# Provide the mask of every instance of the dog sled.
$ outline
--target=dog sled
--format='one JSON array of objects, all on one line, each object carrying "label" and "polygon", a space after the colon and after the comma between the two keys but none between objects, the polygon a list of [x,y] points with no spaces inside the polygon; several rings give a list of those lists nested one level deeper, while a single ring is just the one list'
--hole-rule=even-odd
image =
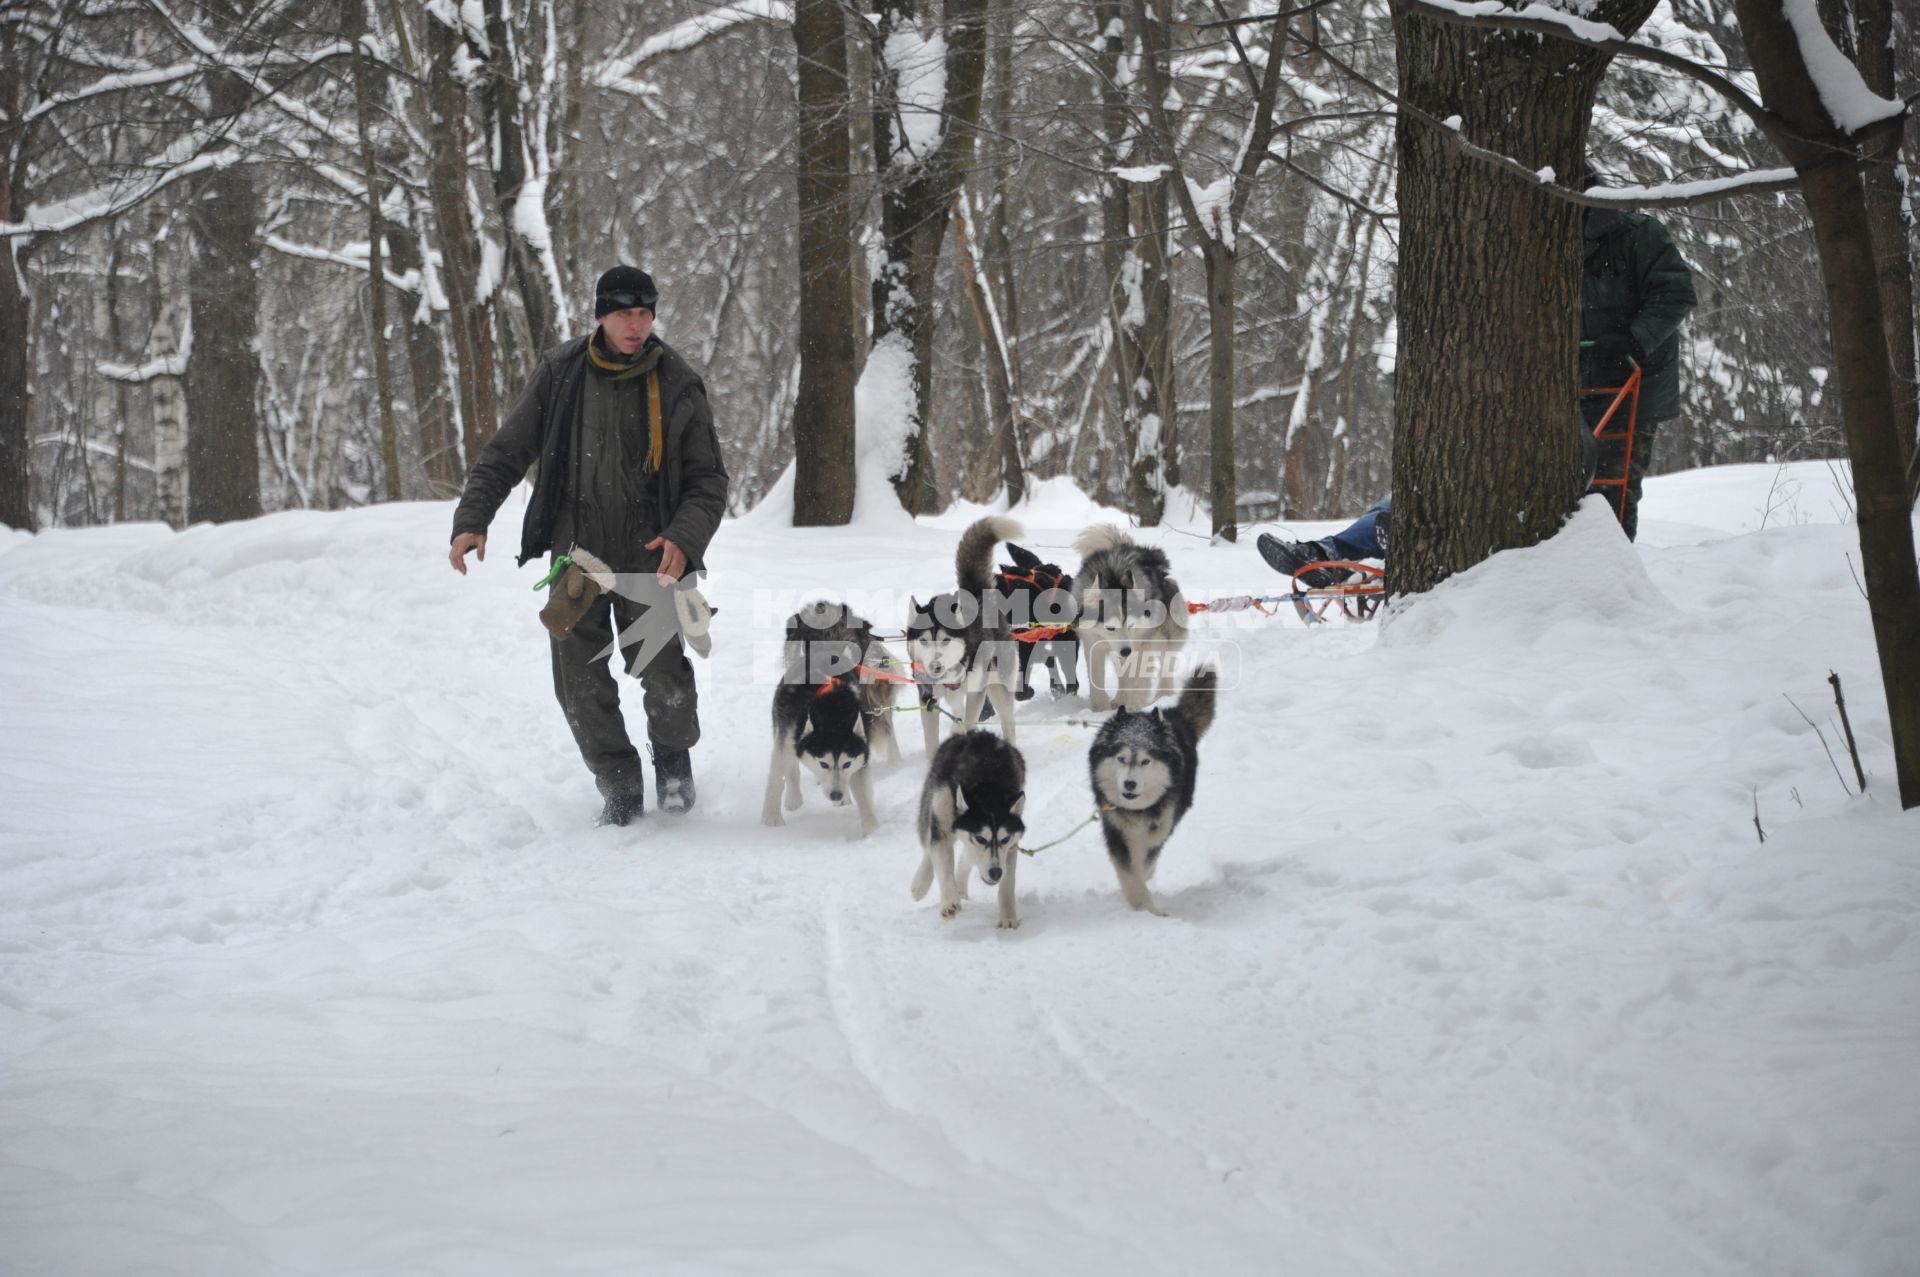
[{"label": "dog sled", "polygon": [[[1248,596],[1217,600],[1210,604],[1189,604],[1190,611],[1234,611],[1264,604],[1280,601],[1291,602],[1300,618],[1309,625],[1324,622],[1335,608],[1350,621],[1371,621],[1385,598],[1385,577],[1383,569],[1368,564],[1343,560],[1324,560],[1301,565],[1292,575],[1292,594],[1258,599]],[[1621,463],[1619,476],[1591,478],[1588,489],[1609,496],[1616,516],[1624,523],[1632,465],[1638,407],[1642,388],[1642,370],[1636,362],[1625,382],[1619,387],[1583,389],[1578,392],[1583,401],[1601,396],[1613,396],[1591,432],[1594,445],[1621,444]],[[1345,576],[1329,586],[1309,587],[1302,578],[1329,570],[1344,572]]]}]

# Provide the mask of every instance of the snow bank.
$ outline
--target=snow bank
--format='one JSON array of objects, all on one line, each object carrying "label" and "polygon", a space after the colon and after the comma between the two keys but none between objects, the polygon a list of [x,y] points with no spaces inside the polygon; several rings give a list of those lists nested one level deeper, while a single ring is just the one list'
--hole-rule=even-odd
[{"label": "snow bank", "polygon": [[[949,923],[909,900],[920,733],[903,715],[904,760],[874,777],[882,825],[869,840],[813,790],[783,830],[759,825],[769,692],[754,659],[803,595],[866,593],[883,630],[900,625],[906,594],[949,586],[960,511],[797,531],[767,513],[727,522],[712,546],[715,660],[701,664],[700,808],[619,831],[588,825],[599,804],[553,701],[534,578],[505,552],[523,495],[498,517],[496,552],[462,578],[446,567],[447,503],[282,516],[176,534],[149,524],[0,539],[0,1250],[5,1273],[916,1273],[1523,1274],[1903,1277],[1920,1251],[1920,1118],[1910,1100],[1920,1036],[1920,813],[1898,813],[1866,610],[1845,564],[1855,531],[1822,513],[1823,466],[1678,475],[1650,482],[1638,548],[1586,508],[1555,539],[1465,572],[1385,625],[1303,627],[1289,612],[1199,617],[1191,650],[1237,662],[1202,752],[1196,806],[1168,846],[1155,886],[1169,919],[1126,911],[1088,816],[1086,704],[1041,694],[1018,710],[1033,840],[1066,839],[1020,867],[1022,928],[1003,934],[978,897]],[[1252,547],[1147,528],[1193,596],[1277,588]],[[1841,671],[1873,790],[1850,797],[1798,707],[1826,726],[1827,670]],[[1058,482],[1038,484],[1020,516],[1036,549],[1057,553],[1098,509]],[[1742,531],[1790,480],[1808,517]]]}]

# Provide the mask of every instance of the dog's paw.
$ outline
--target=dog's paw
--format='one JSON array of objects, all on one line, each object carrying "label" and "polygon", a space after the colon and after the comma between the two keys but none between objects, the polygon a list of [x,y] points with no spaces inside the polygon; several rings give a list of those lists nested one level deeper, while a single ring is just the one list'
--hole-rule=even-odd
[{"label": "dog's paw", "polygon": [[761,822],[765,827],[782,827],[786,823],[781,813],[777,810],[763,810]]},{"label": "dog's paw", "polygon": [[793,811],[801,808],[803,801],[803,792],[797,787],[790,787],[786,792],[784,798],[784,806],[786,810]]},{"label": "dog's paw", "polygon": [[1001,929],[1016,929],[1020,926],[1020,921],[1018,917],[1001,917],[997,923],[997,927]]},{"label": "dog's paw", "polygon": [[943,904],[941,911],[941,917],[944,919],[950,919],[957,915],[961,907],[961,903],[958,899]]}]

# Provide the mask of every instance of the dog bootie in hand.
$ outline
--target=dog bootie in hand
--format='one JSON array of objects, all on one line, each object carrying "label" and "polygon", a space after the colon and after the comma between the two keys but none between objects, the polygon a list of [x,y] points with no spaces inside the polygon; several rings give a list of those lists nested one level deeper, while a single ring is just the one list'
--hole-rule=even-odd
[{"label": "dog bootie in hand", "polygon": [[553,570],[535,588],[552,584],[547,603],[540,612],[540,620],[556,639],[565,639],[602,594],[613,588],[616,579],[610,566],[593,554],[576,546],[555,562]]},{"label": "dog bootie in hand", "polygon": [[712,647],[710,632],[714,610],[696,586],[682,583],[674,590],[674,604],[681,637],[686,647],[703,658],[710,658]]}]

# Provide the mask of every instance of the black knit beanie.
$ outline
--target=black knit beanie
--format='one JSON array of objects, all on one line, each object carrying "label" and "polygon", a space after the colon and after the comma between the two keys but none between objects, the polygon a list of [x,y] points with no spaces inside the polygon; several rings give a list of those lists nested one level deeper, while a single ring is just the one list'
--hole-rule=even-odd
[{"label": "black knit beanie", "polygon": [[596,319],[615,311],[639,307],[657,313],[658,291],[650,274],[635,267],[620,265],[607,270],[600,278],[596,286],[594,312]]}]

